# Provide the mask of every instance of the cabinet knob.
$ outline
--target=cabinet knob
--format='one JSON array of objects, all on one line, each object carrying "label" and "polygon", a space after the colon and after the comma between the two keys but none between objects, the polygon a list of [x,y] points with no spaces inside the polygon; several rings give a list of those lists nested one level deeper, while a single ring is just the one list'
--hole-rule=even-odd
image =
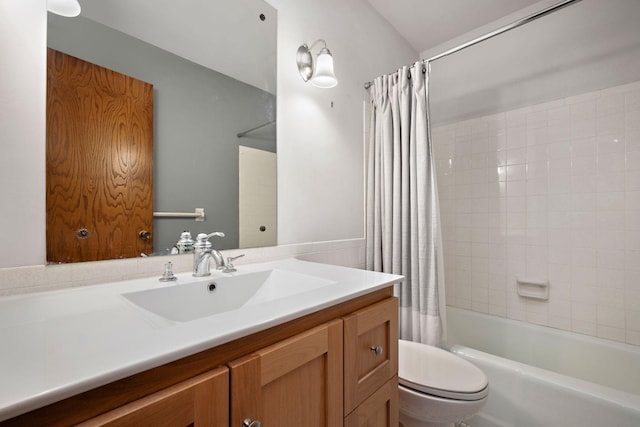
[{"label": "cabinet knob", "polygon": [[372,352],[376,354],[376,356],[380,355],[383,353],[383,349],[381,345],[380,347],[379,345],[377,346],[371,346],[370,349]]},{"label": "cabinet knob", "polygon": [[247,418],[243,421],[242,426],[243,427],[261,427],[261,422],[257,420],[252,420],[248,418]]}]

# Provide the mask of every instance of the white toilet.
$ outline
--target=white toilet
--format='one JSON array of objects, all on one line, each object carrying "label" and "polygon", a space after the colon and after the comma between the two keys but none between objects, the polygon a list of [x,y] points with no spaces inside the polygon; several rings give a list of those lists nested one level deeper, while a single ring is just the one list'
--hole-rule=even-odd
[{"label": "white toilet", "polygon": [[452,426],[471,417],[481,409],[486,402],[489,391],[487,377],[478,367],[454,354],[436,347],[424,344],[399,340],[399,391],[400,425],[406,427],[421,427]]}]

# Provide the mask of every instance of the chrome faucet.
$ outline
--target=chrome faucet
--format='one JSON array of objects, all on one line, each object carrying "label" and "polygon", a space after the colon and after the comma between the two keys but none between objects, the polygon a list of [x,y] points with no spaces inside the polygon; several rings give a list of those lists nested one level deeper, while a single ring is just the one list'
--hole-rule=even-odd
[{"label": "chrome faucet", "polygon": [[208,235],[203,233],[197,235],[196,240],[193,246],[194,250],[194,261],[193,276],[198,277],[208,276],[211,275],[210,269],[211,267],[211,258],[214,261],[217,269],[223,269],[225,266],[225,261],[223,256],[218,250],[214,249],[208,239],[213,236],[220,237],[225,237],[225,234],[221,232],[215,232]]}]

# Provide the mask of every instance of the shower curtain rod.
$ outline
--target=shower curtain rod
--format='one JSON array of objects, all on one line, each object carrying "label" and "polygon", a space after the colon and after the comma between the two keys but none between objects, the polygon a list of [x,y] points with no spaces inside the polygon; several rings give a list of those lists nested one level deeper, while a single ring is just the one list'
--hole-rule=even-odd
[{"label": "shower curtain rod", "polygon": [[[533,21],[545,16],[579,1],[582,0],[565,0],[548,7],[497,29],[439,54],[429,58],[420,61],[423,65],[442,58],[467,48],[484,41]],[[373,84],[372,80],[364,84],[364,88],[367,89]],[[414,67],[412,64],[409,69]]]}]

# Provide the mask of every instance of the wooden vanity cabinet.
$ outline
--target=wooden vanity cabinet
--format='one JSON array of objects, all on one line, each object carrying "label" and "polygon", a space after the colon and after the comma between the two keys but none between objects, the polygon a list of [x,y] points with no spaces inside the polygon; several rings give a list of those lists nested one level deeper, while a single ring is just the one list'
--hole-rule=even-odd
[{"label": "wooden vanity cabinet", "polygon": [[85,426],[196,426],[242,426],[245,420],[260,421],[262,427],[307,426],[349,426],[370,427],[398,425],[397,348],[397,299],[393,297],[393,289],[388,287],[221,345],[63,400],[0,423],[0,427],[11,426],[66,426],[79,424]]},{"label": "wooden vanity cabinet", "polygon": [[351,313],[327,324],[315,328],[228,364],[231,378],[231,426],[241,426],[244,420],[259,420],[262,426],[297,426],[394,427],[398,426],[398,341],[398,310],[396,298],[388,298],[382,301]]},{"label": "wooden vanity cabinet", "polygon": [[241,426],[244,420],[260,421],[263,426],[291,426],[330,427],[342,425],[342,391],[342,320],[337,320],[315,328],[233,362],[229,363],[231,378],[231,426]]},{"label": "wooden vanity cabinet", "polygon": [[227,427],[229,423],[228,417],[229,397],[229,371],[227,367],[221,367],[190,379],[108,412],[77,425],[83,427],[118,427],[122,426],[153,427],[191,426],[198,427]]}]

